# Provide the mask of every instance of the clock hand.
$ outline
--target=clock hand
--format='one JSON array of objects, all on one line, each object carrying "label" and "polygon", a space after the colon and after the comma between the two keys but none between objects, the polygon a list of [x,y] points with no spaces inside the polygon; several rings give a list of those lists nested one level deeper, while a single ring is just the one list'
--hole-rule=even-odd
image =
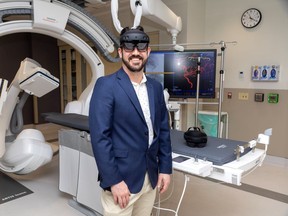
[{"label": "clock hand", "polygon": [[256,21],[253,17],[249,16],[249,17],[251,20]]}]

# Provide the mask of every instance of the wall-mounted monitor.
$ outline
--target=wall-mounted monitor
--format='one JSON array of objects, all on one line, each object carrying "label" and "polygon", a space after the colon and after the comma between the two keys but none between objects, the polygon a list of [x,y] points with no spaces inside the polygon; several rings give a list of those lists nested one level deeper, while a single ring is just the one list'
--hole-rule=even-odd
[{"label": "wall-mounted monitor", "polygon": [[199,98],[215,98],[216,69],[217,51],[216,49],[196,49],[194,50],[186,50],[182,52],[172,51],[151,51],[151,52],[146,65],[145,68],[146,75],[151,77],[161,82],[164,88],[167,88],[171,98],[195,98],[197,89],[197,75],[198,65],[197,63],[200,59],[200,77],[199,94]]}]

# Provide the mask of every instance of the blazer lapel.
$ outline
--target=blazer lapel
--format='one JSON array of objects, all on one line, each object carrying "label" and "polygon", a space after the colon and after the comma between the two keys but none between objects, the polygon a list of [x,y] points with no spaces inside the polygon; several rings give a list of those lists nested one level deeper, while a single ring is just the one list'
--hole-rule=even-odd
[{"label": "blazer lapel", "polygon": [[120,85],[123,89],[127,95],[137,111],[145,123],[145,118],[141,108],[141,106],[138,99],[132,84],[128,76],[122,68],[118,71],[117,76],[118,80]]}]

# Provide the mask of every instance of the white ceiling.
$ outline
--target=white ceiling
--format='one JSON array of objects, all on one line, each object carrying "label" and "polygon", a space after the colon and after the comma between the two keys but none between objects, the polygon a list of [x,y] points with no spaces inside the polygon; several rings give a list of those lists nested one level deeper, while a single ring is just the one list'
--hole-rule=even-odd
[{"label": "white ceiling", "polygon": [[[92,14],[96,16],[98,16],[102,14],[105,14],[110,13],[111,9],[111,0],[85,0],[85,9]],[[130,6],[130,0],[118,0],[119,10],[119,11],[128,9]]]}]

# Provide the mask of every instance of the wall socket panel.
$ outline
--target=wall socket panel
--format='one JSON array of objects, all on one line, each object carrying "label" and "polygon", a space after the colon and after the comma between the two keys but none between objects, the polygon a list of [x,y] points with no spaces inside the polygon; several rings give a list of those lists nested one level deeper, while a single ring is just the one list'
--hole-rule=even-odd
[{"label": "wall socket panel", "polygon": [[241,100],[248,100],[249,98],[249,93],[240,92],[238,95],[238,99]]}]

